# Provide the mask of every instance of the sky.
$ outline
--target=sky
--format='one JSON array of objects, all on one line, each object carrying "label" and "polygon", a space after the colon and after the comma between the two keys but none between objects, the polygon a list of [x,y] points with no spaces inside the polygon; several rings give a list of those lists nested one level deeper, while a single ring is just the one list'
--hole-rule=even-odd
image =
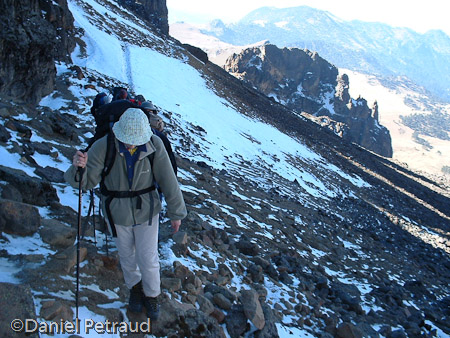
[{"label": "sky", "polygon": [[300,6],[304,5],[327,11],[344,20],[356,20],[385,23],[395,27],[408,27],[422,34],[431,29],[440,29],[450,36],[450,20],[448,20],[448,14],[450,7],[450,3],[442,0],[413,1],[407,0],[380,0],[376,1],[344,0],[340,1],[332,0],[231,0],[224,1],[195,0],[166,0],[169,13],[169,23],[183,21],[188,23],[203,24],[215,19],[220,19],[226,23],[236,22],[254,9],[266,6],[281,8]]}]

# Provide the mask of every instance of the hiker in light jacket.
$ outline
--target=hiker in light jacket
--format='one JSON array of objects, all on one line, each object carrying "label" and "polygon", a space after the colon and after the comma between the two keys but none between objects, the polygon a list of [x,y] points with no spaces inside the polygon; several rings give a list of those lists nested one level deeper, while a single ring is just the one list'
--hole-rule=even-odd
[{"label": "hiker in light jacket", "polygon": [[163,131],[165,125],[161,117],[157,116],[157,110],[151,101],[144,101],[140,106],[141,110],[142,109],[149,115],[150,123],[152,130],[156,135],[160,137],[164,145],[167,152],[173,168],[176,176],[177,174],[177,168],[176,159],[172,149],[171,144],[169,140]]},{"label": "hiker in light jacket", "polygon": [[[153,135],[146,115],[142,110],[129,107],[111,129],[115,136],[116,156],[110,172],[105,178],[103,190],[101,186],[102,210],[107,219],[110,230],[115,238],[126,285],[130,288],[129,311],[140,313],[145,305],[149,319],[156,320],[159,314],[157,297],[160,293],[160,270],[158,252],[158,238],[159,216],[161,205],[158,193],[154,188],[155,180],[161,188],[166,198],[168,216],[171,220],[174,233],[178,231],[182,220],[187,213],[182,194],[168,156],[161,139]],[[65,179],[74,187],[78,187],[77,176],[77,167],[85,168],[82,177],[82,189],[93,189],[101,180],[101,176],[104,166],[107,143],[107,135],[94,143],[87,153],[77,151],[73,158],[72,166],[65,172]],[[153,157],[152,162],[146,157]],[[107,196],[116,195],[112,199]]]}]

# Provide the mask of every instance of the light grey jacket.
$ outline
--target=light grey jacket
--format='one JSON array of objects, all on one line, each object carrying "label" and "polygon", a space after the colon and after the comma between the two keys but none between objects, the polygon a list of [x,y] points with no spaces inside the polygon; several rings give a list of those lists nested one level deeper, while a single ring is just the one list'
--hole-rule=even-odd
[{"label": "light grey jacket", "polygon": [[[116,150],[115,160],[110,172],[104,182],[107,189],[113,191],[138,191],[149,187],[155,184],[154,178],[164,194],[168,209],[168,217],[172,220],[180,220],[186,217],[187,213],[183,197],[176,177],[174,173],[162,140],[154,134],[151,141],[146,144],[146,151],[141,151],[136,163],[131,190],[129,186],[125,158],[119,151],[119,144],[115,138]],[[157,189],[151,192],[141,195],[141,206],[138,210],[138,197],[126,198],[115,198],[111,200],[110,209],[114,223],[118,225],[129,226],[146,222],[161,211],[161,205]],[[106,154],[107,142],[107,135],[94,143],[88,152],[88,161],[82,177],[82,190],[88,190],[94,188],[100,182]],[[77,168],[72,165],[65,173],[64,178],[73,188],[78,188],[79,184],[76,180]],[[103,215],[107,215],[105,207],[105,196],[101,195]],[[154,152],[153,165],[153,174],[149,159],[145,158],[149,156]]]}]

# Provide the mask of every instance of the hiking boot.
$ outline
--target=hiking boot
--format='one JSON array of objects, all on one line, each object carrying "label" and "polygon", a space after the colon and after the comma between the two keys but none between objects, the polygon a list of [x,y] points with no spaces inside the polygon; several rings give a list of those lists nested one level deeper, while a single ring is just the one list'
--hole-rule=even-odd
[{"label": "hiking boot", "polygon": [[146,307],[147,317],[151,319],[152,321],[156,321],[158,319],[159,315],[159,306],[157,297],[145,297],[144,302],[144,306]]},{"label": "hiking boot", "polygon": [[134,312],[142,312],[143,307],[144,303],[144,297],[145,297],[142,286],[142,282],[141,281],[138,283],[130,289],[129,305],[128,307],[129,311]]}]

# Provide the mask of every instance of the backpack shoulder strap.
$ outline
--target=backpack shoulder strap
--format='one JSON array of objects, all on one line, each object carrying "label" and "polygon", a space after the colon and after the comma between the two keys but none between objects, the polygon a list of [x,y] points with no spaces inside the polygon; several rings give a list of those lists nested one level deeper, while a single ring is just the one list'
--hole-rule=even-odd
[{"label": "backpack shoulder strap", "polygon": [[[152,172],[152,176],[153,174],[153,163],[155,155],[155,154],[156,151],[154,152],[148,156],[149,159]],[[156,148],[153,141],[153,134],[150,139],[150,141],[153,145],[155,148],[156,149]]]},{"label": "backpack shoulder strap", "polygon": [[[116,154],[116,150],[114,137],[112,132],[107,133],[107,147],[105,156],[104,167],[101,176],[101,184],[102,184],[105,178],[110,172],[115,161]],[[153,163],[155,155],[155,152],[154,152],[148,156],[148,160],[149,159],[152,172],[153,174]],[[150,142],[154,145],[153,139],[151,138],[150,137]]]},{"label": "backpack shoulder strap", "polygon": [[101,176],[101,184],[103,183],[104,179],[110,172],[115,160],[116,152],[115,142],[114,137],[112,132],[107,133],[107,145],[105,157],[104,166]]}]

